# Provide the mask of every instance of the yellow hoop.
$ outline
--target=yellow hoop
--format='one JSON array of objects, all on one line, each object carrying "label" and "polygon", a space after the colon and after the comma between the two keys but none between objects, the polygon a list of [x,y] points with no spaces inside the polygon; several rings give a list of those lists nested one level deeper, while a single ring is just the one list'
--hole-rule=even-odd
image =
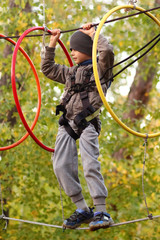
[{"label": "yellow hoop", "polygon": [[[113,111],[109,105],[104,95],[99,78],[97,67],[97,44],[100,32],[101,29],[106,20],[110,15],[118,10],[122,9],[131,8],[141,11],[145,11],[146,10],[140,7],[135,7],[131,5],[121,5],[123,6],[118,6],[110,10],[102,19],[96,31],[95,38],[94,36],[93,49],[92,59],[93,61],[93,69],[95,80],[97,87],[98,91],[103,102],[103,103],[108,111],[117,123],[127,131],[136,136],[145,138],[146,136],[146,134],[140,133],[133,130],[125,125],[117,116]],[[160,26],[160,21],[154,16],[150,13],[149,12],[145,12],[145,14],[146,14],[150,17]],[[151,138],[155,137],[160,136],[160,132],[157,133],[149,134],[148,133],[148,137]]]}]

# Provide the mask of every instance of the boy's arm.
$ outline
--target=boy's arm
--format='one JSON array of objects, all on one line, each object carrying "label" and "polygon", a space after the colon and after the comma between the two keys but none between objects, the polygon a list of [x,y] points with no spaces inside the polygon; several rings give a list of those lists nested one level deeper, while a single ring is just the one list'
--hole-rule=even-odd
[{"label": "boy's arm", "polygon": [[[108,41],[104,36],[100,34],[99,37],[98,41],[97,48],[99,55],[99,62],[98,62],[101,69],[102,73],[105,73],[107,69],[108,68],[112,66],[113,66],[114,60],[114,56],[113,47],[112,45],[108,43]],[[95,30],[91,23],[88,23],[83,25],[83,30],[80,30],[84,33],[88,35],[94,40],[95,32]]]},{"label": "boy's arm", "polygon": [[[99,58],[98,62],[101,69],[102,73],[105,73],[107,69],[113,66],[114,62],[114,57],[113,46],[110,44],[109,43],[107,39],[101,34],[100,34],[98,39],[97,48],[99,56]],[[93,33],[92,40],[94,40],[95,33],[94,35]],[[112,69],[110,69],[109,72],[112,72]],[[111,74],[107,75],[109,74],[106,75],[108,76]]]},{"label": "boy's arm", "polygon": [[56,64],[54,60],[55,56],[55,48],[57,43],[60,36],[60,30],[58,29],[54,29],[53,31],[52,29],[52,34],[50,40],[49,46],[47,48],[46,46],[45,58],[42,58],[41,61],[41,69],[44,75],[48,78],[55,81],[65,84],[66,79],[65,78],[65,72],[68,71],[68,67],[58,64]]}]

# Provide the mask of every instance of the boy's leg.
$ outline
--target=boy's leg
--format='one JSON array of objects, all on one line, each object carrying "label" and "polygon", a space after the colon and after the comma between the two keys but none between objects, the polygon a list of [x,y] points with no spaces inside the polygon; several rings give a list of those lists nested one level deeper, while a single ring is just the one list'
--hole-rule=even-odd
[{"label": "boy's leg", "polygon": [[63,126],[60,126],[58,130],[58,134],[57,134],[55,146],[55,150],[52,156],[53,164],[54,171],[59,182],[62,187],[68,196],[71,197],[74,202],[78,201],[83,198],[81,192],[82,190],[78,176],[78,160],[76,144],[75,140],[68,134]]},{"label": "boy's leg", "polygon": [[53,155],[52,154],[53,165],[54,171],[60,184],[66,193],[68,195],[78,208],[89,211],[89,209],[85,201],[81,192],[82,190],[78,176],[78,160],[76,143],[74,139],[67,133],[63,126],[59,128],[55,145],[55,151]]},{"label": "boy's leg", "polygon": [[109,214],[106,211],[105,199],[107,196],[107,190],[105,186],[103,178],[100,172],[100,164],[98,160],[99,152],[98,135],[93,125],[91,123],[83,132],[81,135],[80,140],[80,148],[83,165],[84,170],[84,174],[87,182],[91,197],[92,197],[94,204],[96,207],[96,212],[95,212],[93,221],[89,224],[91,232],[92,231],[96,230],[100,228],[105,228],[114,223],[113,222],[113,221]]},{"label": "boy's leg", "polygon": [[92,210],[93,209],[89,209],[85,201],[81,192],[82,190],[78,176],[78,162],[77,149],[75,140],[71,137],[69,135],[64,128],[65,127],[60,127],[58,131],[58,135],[57,135],[55,147],[55,151],[52,157],[54,170],[60,184],[63,188],[66,193],[71,199],[74,202],[78,209],[67,219],[64,221],[63,226],[69,228],[75,228],[79,226],[83,223],[89,223],[93,218],[94,214]]},{"label": "boy's leg", "polygon": [[106,199],[108,193],[104,183],[104,180],[100,172],[100,163],[98,160],[99,155],[99,151],[98,134],[92,124],[91,124],[86,128],[85,128],[81,135],[79,143],[80,147],[80,151],[83,165],[84,173],[88,186],[89,190],[95,206],[100,207],[98,210],[101,208],[104,208],[101,210],[105,210],[105,197]]}]

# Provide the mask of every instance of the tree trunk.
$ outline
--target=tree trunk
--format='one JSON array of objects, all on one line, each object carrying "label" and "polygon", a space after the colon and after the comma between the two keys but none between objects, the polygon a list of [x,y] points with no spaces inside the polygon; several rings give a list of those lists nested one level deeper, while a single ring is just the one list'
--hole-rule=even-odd
[{"label": "tree trunk", "polygon": [[160,0],[155,0],[155,6],[156,6],[160,5]]},{"label": "tree trunk", "polygon": [[[156,64],[153,66],[150,61],[151,59],[147,56],[149,55],[145,55],[139,62],[137,67],[136,72],[133,83],[132,83],[127,99],[127,103],[129,103],[129,106],[133,106],[132,110],[129,110],[130,108],[128,109],[129,111],[125,113],[124,112],[123,118],[125,119],[129,118],[133,123],[137,120],[143,118],[142,106],[147,106],[150,96],[149,94],[152,89],[153,82],[155,75],[157,71]],[[121,148],[116,152],[113,153],[113,157],[118,160],[120,160],[124,158],[124,153],[126,149],[125,148]],[[155,7],[160,5],[160,0],[155,0]],[[151,56],[153,56],[154,52],[154,50],[152,50]],[[125,158],[130,159],[130,155]],[[155,56],[154,58],[154,62],[156,62]],[[147,70],[148,74],[144,74]]]},{"label": "tree trunk", "polygon": [[[143,73],[145,72],[146,66],[148,69],[148,58],[146,55],[139,63],[138,67],[137,68],[135,77],[130,89],[127,99],[127,103],[129,103],[129,105],[136,106],[132,108],[132,110],[129,106],[128,110],[131,109],[130,111],[125,113],[124,114],[123,118],[125,119],[129,118],[133,123],[137,120],[138,120],[144,117],[143,116],[142,106],[147,106],[150,97],[149,94],[152,89],[152,86],[153,82],[156,72],[157,69],[152,66],[149,69],[147,76],[145,77]],[[118,150],[118,151],[113,153],[113,157],[119,160],[123,158],[124,158],[125,147]],[[130,155],[125,158],[130,159]]]},{"label": "tree trunk", "polygon": [[[146,54],[139,64],[137,69],[136,72],[135,78],[131,86],[130,91],[128,95],[127,102],[130,103],[128,104],[133,106],[136,104],[136,109],[135,109],[130,110],[130,112],[124,114],[124,119],[129,118],[130,118],[132,122],[136,120],[141,119],[143,116],[143,114],[141,110],[142,108],[142,106],[147,105],[147,104],[149,100],[149,94],[152,89],[152,86],[153,82],[157,69],[154,67],[153,66],[149,67],[149,70],[147,76],[144,76],[144,73],[147,66],[148,69],[148,57]],[[140,111],[136,111],[137,108]]]}]

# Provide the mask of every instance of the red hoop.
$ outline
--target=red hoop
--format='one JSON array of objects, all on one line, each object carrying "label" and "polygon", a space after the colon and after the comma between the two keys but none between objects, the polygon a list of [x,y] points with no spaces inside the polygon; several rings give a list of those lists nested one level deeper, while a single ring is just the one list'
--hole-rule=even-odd
[{"label": "red hoop", "polygon": [[[35,126],[39,116],[41,104],[41,91],[40,84],[36,70],[31,60],[27,54],[23,49],[24,48],[19,47],[19,49],[21,52],[25,57],[30,65],[32,69],[36,80],[38,93],[38,99],[37,112],[34,120],[30,129],[33,130]],[[29,136],[29,135],[28,131],[21,139],[14,143],[8,146],[2,147],[0,147],[0,151],[2,151],[7,150],[19,145],[21,143]],[[16,42],[9,38],[5,38],[6,40],[10,42],[14,45],[16,45]],[[0,34],[0,37],[5,37],[5,35]]]},{"label": "red hoop", "polygon": [[[31,129],[29,127],[26,121],[22,112],[18,98],[16,87],[15,74],[15,70],[16,58],[18,50],[23,39],[27,34],[33,31],[38,30],[43,30],[44,32],[44,27],[32,27],[24,32],[18,40],[13,53],[12,61],[11,72],[11,76],[13,92],[14,97],[17,109],[23,124],[30,135],[37,144],[44,149],[51,152],[55,152],[53,151],[55,150],[46,146],[41,142],[38,139],[33,133]],[[67,57],[71,67],[72,65],[73,67],[72,59],[71,61],[70,55],[69,55],[67,50],[61,41],[60,40],[58,41],[64,52],[66,56]],[[52,33],[50,32],[52,31],[48,30],[49,33]]]}]

